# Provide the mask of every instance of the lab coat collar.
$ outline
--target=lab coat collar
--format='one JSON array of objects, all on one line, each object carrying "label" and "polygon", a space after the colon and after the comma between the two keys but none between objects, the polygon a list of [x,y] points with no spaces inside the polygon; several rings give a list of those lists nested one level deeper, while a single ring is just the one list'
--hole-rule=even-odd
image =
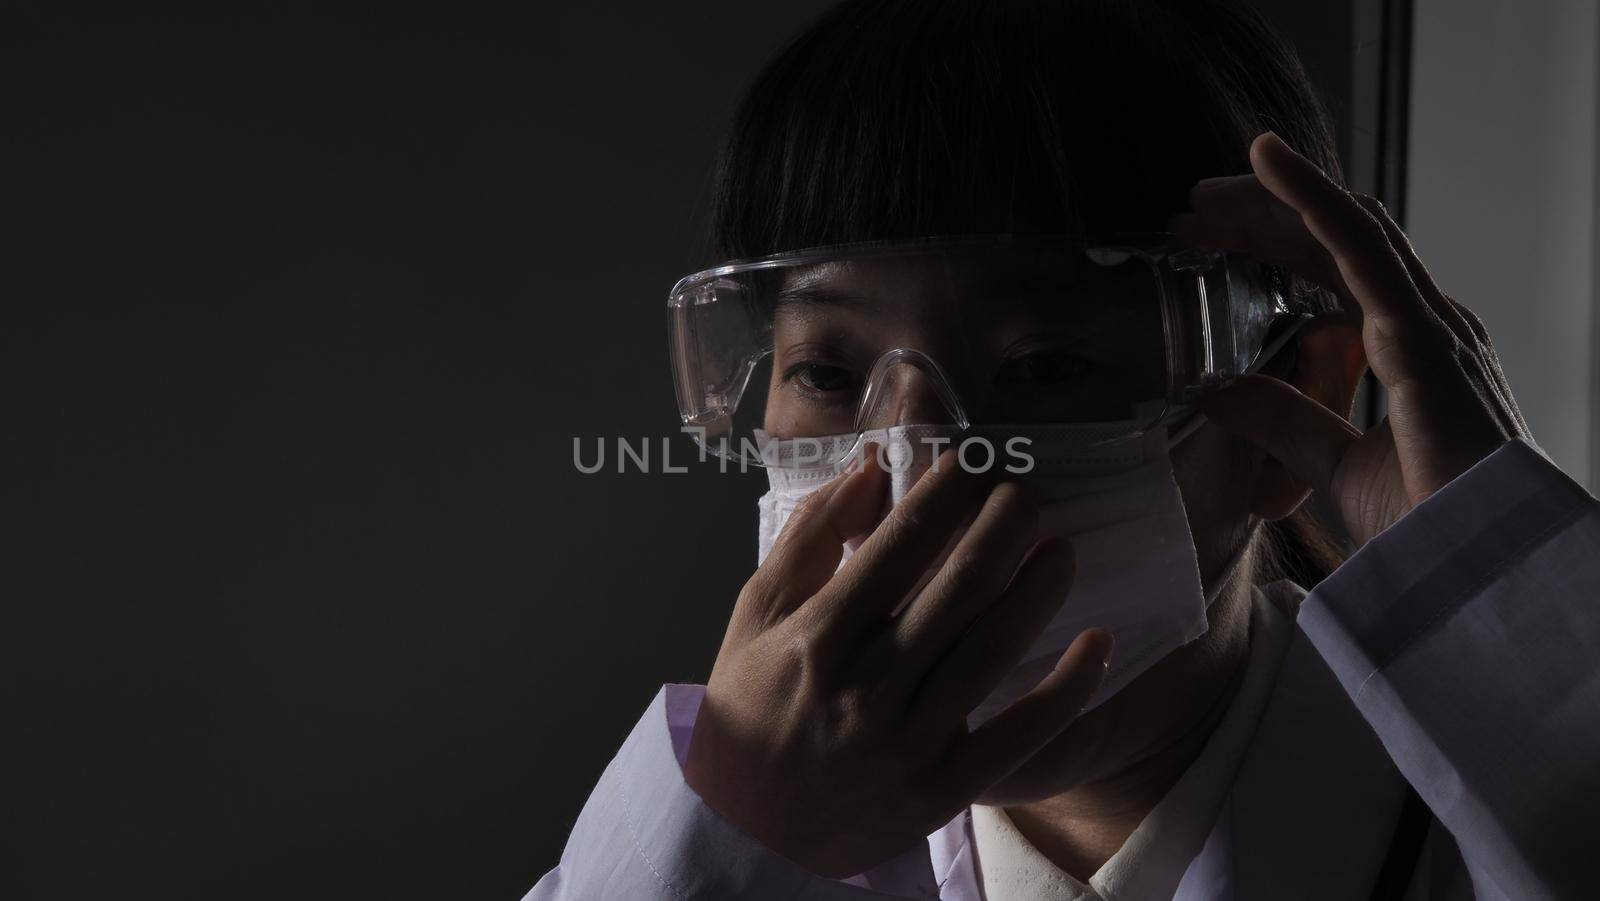
[{"label": "lab coat collar", "polygon": [[928,839],[931,862],[939,887],[941,901],[984,901],[973,856],[973,843],[970,808],[960,814]]},{"label": "lab coat collar", "polygon": [[[1379,740],[1303,631],[1296,627],[1274,691],[1207,844],[1185,875],[1175,896],[1178,901],[1278,901],[1290,890],[1298,900],[1367,898],[1388,847],[1405,792],[1405,784]],[[1284,614],[1293,617],[1305,592],[1287,582],[1268,587],[1268,596]]]}]

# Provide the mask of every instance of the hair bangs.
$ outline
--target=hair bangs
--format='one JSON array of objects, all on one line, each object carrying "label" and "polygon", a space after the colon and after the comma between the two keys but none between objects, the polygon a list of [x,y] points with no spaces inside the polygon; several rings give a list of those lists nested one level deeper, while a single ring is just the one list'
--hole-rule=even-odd
[{"label": "hair bangs", "polygon": [[1232,3],[1162,0],[847,0],[813,23],[757,76],[735,114],[718,162],[708,244],[717,261],[855,241],[980,234],[1083,234],[1160,230],[1169,215],[1186,208],[1187,189],[1201,177],[1246,171],[1249,139],[1269,126],[1336,173],[1331,130],[1293,54],[1252,11]]}]

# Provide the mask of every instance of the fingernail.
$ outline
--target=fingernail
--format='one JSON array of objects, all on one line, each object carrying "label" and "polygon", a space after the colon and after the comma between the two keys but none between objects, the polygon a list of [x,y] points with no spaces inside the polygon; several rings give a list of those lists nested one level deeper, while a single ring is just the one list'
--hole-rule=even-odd
[{"label": "fingernail", "polygon": [[1275,144],[1283,150],[1296,157],[1302,156],[1280,136],[1275,131],[1269,130],[1263,133],[1268,141]]}]

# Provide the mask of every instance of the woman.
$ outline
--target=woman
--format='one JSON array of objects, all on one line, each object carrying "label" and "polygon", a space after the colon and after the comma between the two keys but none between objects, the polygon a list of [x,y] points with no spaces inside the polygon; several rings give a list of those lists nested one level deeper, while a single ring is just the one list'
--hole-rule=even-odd
[{"label": "woman", "polygon": [[[1600,828],[1600,684],[1593,649],[1600,646],[1600,506],[1533,447],[1478,319],[1439,290],[1383,208],[1340,187],[1329,124],[1290,51],[1248,10],[1229,2],[850,2],[817,21],[761,74],[740,107],[721,162],[712,235],[721,259],[775,258],[688,278],[673,291],[680,407],[713,450],[769,466],[775,490],[764,500],[762,562],[739,597],[707,687],[666,685],[594,789],[562,857],[528,898],[1579,898],[1585,837]],[[930,450],[898,471],[864,448],[898,439],[1015,434],[1041,439],[1040,471],[972,470]],[[1388,419],[1363,435],[1345,419],[1367,367],[1388,388]],[[1359,552],[1344,562],[1302,507],[1318,491]]]}]

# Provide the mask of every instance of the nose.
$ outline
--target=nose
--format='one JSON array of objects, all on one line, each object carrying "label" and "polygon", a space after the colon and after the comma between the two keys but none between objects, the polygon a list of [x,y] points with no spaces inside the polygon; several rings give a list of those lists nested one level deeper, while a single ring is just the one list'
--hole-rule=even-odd
[{"label": "nose", "polygon": [[[903,426],[922,425],[935,427],[941,438],[949,439],[970,426],[966,414],[954,388],[944,371],[930,356],[912,349],[899,349],[886,354],[877,361],[868,376],[857,423],[859,432]],[[918,440],[884,449],[892,466],[909,477],[907,484],[914,484],[931,465],[941,449],[941,444],[915,435]]]},{"label": "nose", "polygon": [[969,424],[965,411],[949,378],[939,364],[926,354],[915,349],[901,348],[886,353],[877,360],[867,376],[856,424],[859,430],[918,424],[952,425],[964,430]]},{"label": "nose", "polygon": [[935,425],[954,424],[958,416],[949,409],[942,393],[925,371],[916,367],[901,365],[892,368],[885,377],[880,399],[864,424],[869,428],[885,428],[898,425]]}]

